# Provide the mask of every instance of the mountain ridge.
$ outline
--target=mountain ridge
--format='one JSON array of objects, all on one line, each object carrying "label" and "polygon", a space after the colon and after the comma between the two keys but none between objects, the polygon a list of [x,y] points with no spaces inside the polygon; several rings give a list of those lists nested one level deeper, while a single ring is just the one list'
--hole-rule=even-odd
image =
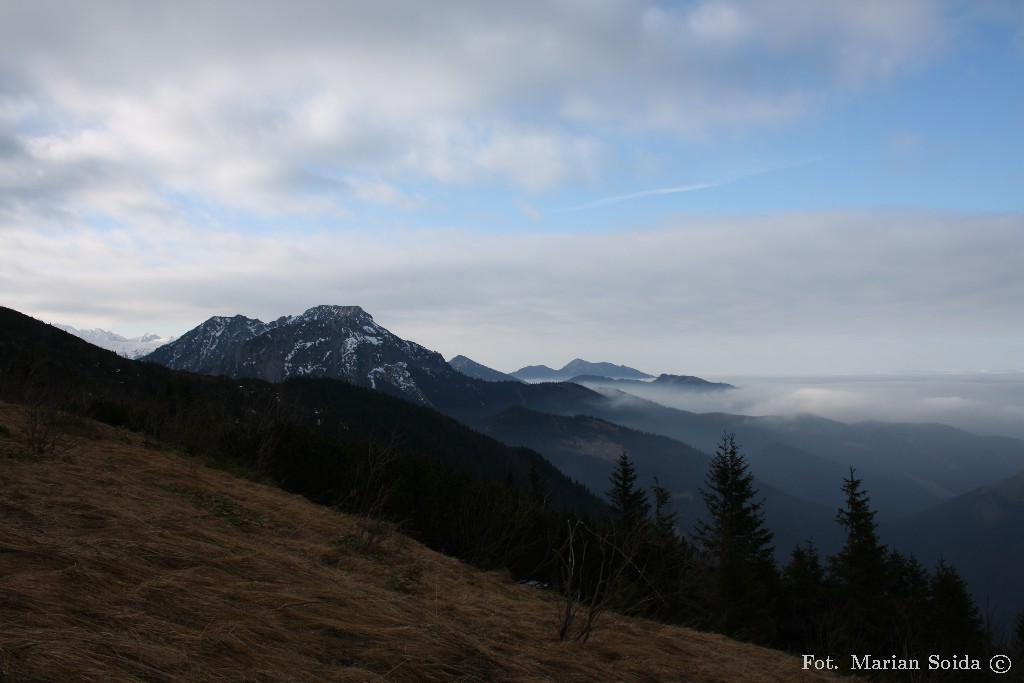
[{"label": "mountain ridge", "polygon": [[293,377],[311,376],[345,380],[361,386],[387,391],[425,405],[433,404],[427,395],[432,378],[453,380],[455,372],[438,353],[398,337],[375,322],[371,315],[358,306],[318,305],[297,316],[284,316],[269,323],[239,315],[229,317],[215,316],[144,358],[171,368],[241,378],[251,378],[277,382]]},{"label": "mountain ridge", "polygon": [[113,351],[126,358],[137,359],[150,353],[161,346],[174,341],[177,337],[166,337],[153,333],[147,333],[134,337],[129,338],[115,332],[100,328],[86,329],[80,329],[69,325],[58,323],[52,323],[54,327],[61,329],[101,348]]},{"label": "mountain ridge", "polygon": [[630,367],[606,362],[599,362],[595,363],[576,358],[568,363],[559,370],[555,370],[545,365],[526,366],[510,374],[523,381],[569,381],[572,377],[582,375],[595,375],[604,376],[614,379],[652,379],[653,376]]},{"label": "mountain ridge", "polygon": [[[866,473],[875,472],[881,519],[893,519],[918,511],[1024,468],[1024,442],[1005,438],[982,437],[939,425],[873,423],[847,424],[815,417],[778,418],[681,411],[616,389],[593,390],[575,383],[486,381],[461,374],[435,352],[397,338],[373,323],[371,316],[358,307],[323,306],[269,324],[240,317],[210,319],[239,328],[237,335],[216,351],[228,362],[214,358],[185,368],[201,370],[216,367],[229,376],[275,378],[287,375],[318,376],[300,355],[311,351],[315,361],[339,347],[371,352],[358,373],[339,373],[344,380],[429,405],[478,429],[499,412],[515,406],[563,416],[590,415],[629,428],[667,436],[710,453],[723,432],[736,433],[762,476],[786,491],[786,468],[801,462],[814,464],[799,468],[804,481],[824,481],[836,471],[839,478],[851,465]],[[400,355],[391,356],[397,376],[388,377],[376,352],[386,345]],[[157,353],[168,354],[194,337],[195,330]],[[681,376],[679,383],[704,387],[706,380]],[[636,382],[644,386],[676,381],[674,376],[664,375],[652,382]],[[336,340],[324,342],[327,335],[339,329],[338,320],[344,323]]]},{"label": "mountain ridge", "polygon": [[675,375],[663,373],[651,380],[617,379],[603,376],[586,374],[573,377],[570,381],[590,386],[605,386],[623,388],[643,387],[648,388],[670,388],[691,391],[711,391],[735,389],[735,386],[727,383],[712,382],[699,377],[687,375]]},{"label": "mountain ridge", "polygon": [[316,306],[297,316],[285,316],[269,323],[241,316],[214,316],[174,341],[141,359],[179,370],[237,378],[252,378],[275,382],[295,377],[320,377],[341,380],[439,409],[466,422],[474,416],[496,412],[512,405],[524,405],[547,410],[584,410],[587,402],[600,396],[586,387],[562,382],[528,384],[513,378],[507,381],[487,381],[466,375],[454,368],[437,352],[400,338],[374,322],[372,317],[359,306]]},{"label": "mountain ridge", "polygon": [[1024,564],[1024,546],[1011,540],[1024,538],[1024,470],[1004,479],[975,489],[931,508],[887,526],[888,535],[901,550],[910,550],[923,562],[952,561],[966,580],[982,606],[997,596],[999,613],[992,615],[996,626],[1008,626],[1016,615],[1024,611],[1024,585],[1020,581],[1020,569]]},{"label": "mountain ridge", "polygon": [[[157,435],[184,432],[183,446],[194,452],[220,451],[227,435],[214,430],[216,419],[227,420],[232,429],[256,418],[273,423],[275,415],[353,438],[408,447],[424,457],[464,470],[499,484],[511,473],[522,483],[534,468],[561,504],[594,512],[603,504],[537,454],[503,444],[430,407],[347,382],[322,378],[300,377],[275,385],[262,380],[232,380],[204,373],[177,370],[155,363],[128,359],[19,312],[0,306],[0,397],[73,405],[83,412],[117,425],[133,425]],[[544,394],[533,391],[543,403]]]},{"label": "mountain ridge", "polygon": [[448,363],[459,372],[473,378],[494,382],[499,381],[507,381],[519,382],[523,381],[509,374],[498,371],[477,362],[461,354],[449,359]]},{"label": "mountain ridge", "polygon": [[[540,453],[568,476],[595,491],[603,491],[620,453],[627,452],[638,476],[638,485],[647,490],[656,476],[662,487],[671,493],[673,506],[684,532],[694,529],[697,522],[707,516],[701,493],[712,456],[687,444],[666,436],[631,429],[597,417],[552,415],[520,407],[512,407],[494,416],[481,427],[485,433],[507,443],[529,448]],[[766,521],[776,535],[776,552],[781,564],[793,549],[811,536],[825,552],[836,552],[842,544],[840,529],[833,523],[831,509],[841,503],[840,477],[830,482],[832,495],[828,503],[803,498],[758,476],[753,458],[749,463],[761,496],[768,498]]]}]

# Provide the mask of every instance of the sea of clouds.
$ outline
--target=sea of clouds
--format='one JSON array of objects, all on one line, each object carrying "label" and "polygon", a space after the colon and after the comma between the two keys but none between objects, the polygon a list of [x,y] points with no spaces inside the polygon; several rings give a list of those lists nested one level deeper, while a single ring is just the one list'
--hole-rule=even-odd
[{"label": "sea of clouds", "polygon": [[960,373],[933,373],[813,376],[740,376],[707,378],[734,384],[735,390],[708,392],[677,391],[641,386],[630,387],[627,391],[669,406],[694,412],[723,412],[758,416],[767,415],[791,416],[809,414],[846,422],[874,420],[892,422],[942,423],[983,435],[999,435],[1024,439],[1024,372]]}]

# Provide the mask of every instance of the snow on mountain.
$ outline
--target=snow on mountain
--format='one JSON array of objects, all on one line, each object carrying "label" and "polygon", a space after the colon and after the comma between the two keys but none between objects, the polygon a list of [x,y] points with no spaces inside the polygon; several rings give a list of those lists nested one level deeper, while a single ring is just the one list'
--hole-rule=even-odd
[{"label": "snow on mountain", "polygon": [[277,382],[293,377],[323,377],[346,380],[361,385],[397,394],[419,403],[430,404],[428,393],[435,394],[459,375],[444,360],[440,354],[398,337],[376,323],[371,316],[358,306],[322,306],[314,307],[297,316],[286,316],[269,323],[240,316],[211,318],[173,342],[155,351],[145,359],[175,368],[203,373],[262,379]]},{"label": "snow on mountain", "polygon": [[107,349],[127,358],[136,359],[151,353],[156,349],[166,344],[174,341],[177,337],[163,337],[157,334],[147,333],[136,337],[128,338],[116,333],[98,328],[83,330],[69,325],[54,323],[54,326],[97,346]]},{"label": "snow on mountain", "polygon": [[206,374],[226,374],[217,370],[241,345],[287,320],[284,318],[268,323],[237,315],[232,317],[216,316],[211,318],[183,335],[174,342],[154,350],[146,359],[177,369]]}]

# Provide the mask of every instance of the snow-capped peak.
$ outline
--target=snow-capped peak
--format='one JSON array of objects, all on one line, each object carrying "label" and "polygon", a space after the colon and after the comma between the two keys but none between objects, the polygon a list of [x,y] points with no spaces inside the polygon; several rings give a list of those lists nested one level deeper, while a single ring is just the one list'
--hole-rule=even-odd
[{"label": "snow-capped peak", "polygon": [[117,333],[99,328],[84,330],[66,324],[54,323],[54,326],[97,346],[107,349],[127,358],[137,359],[150,353],[161,346],[174,341],[177,337],[164,337],[158,334],[148,333],[136,337],[128,338]]},{"label": "snow-capped peak", "polygon": [[269,324],[240,316],[229,318],[212,318],[184,335],[178,342],[157,351],[147,359],[178,369],[215,374],[280,381],[293,377],[323,377],[341,379],[365,386],[400,394],[418,403],[428,403],[429,386],[439,387],[445,378],[458,375],[438,353],[398,337],[376,323],[370,314],[358,306],[321,305],[310,308],[300,315],[282,317]]}]

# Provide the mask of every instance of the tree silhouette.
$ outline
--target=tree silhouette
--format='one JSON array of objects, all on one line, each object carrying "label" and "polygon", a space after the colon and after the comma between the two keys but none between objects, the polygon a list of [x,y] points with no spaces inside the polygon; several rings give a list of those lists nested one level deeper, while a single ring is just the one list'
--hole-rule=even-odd
[{"label": "tree silhouette", "polygon": [[797,651],[831,651],[830,616],[826,610],[825,571],[817,547],[811,538],[806,543],[793,549],[789,561],[782,570],[779,610],[779,631],[782,644]]},{"label": "tree silhouette", "polygon": [[653,533],[655,545],[666,545],[678,541],[678,535],[676,531],[677,513],[671,509],[671,493],[661,485],[655,476],[652,488],[655,501],[655,507],[653,523]]},{"label": "tree silhouette", "polygon": [[979,610],[969,592],[966,583],[953,566],[940,559],[931,580],[928,622],[934,630],[934,647],[939,651],[953,651],[956,647],[969,652],[983,652],[990,640]]},{"label": "tree silhouette", "polygon": [[844,479],[842,490],[845,495],[845,506],[837,511],[836,520],[847,532],[846,540],[840,553],[834,557],[831,569],[836,578],[848,588],[857,590],[879,587],[885,574],[886,547],[880,544],[877,533],[876,512],[870,508],[870,499],[866,491],[861,489],[862,481],[854,476],[855,469],[851,468],[849,478]]},{"label": "tree silhouette", "polygon": [[636,486],[637,473],[625,450],[620,456],[610,477],[611,489],[606,492],[609,502],[614,533],[627,545],[635,549],[642,539],[646,530],[650,508],[645,490]]},{"label": "tree silhouette", "polygon": [[1018,657],[1024,658],[1024,608],[1017,614],[1013,629],[1013,633],[1011,639],[1011,645]]},{"label": "tree silhouette", "polygon": [[695,611],[692,581],[692,555],[690,546],[677,530],[677,514],[671,507],[671,494],[655,477],[652,490],[655,503],[651,530],[648,537],[644,563],[649,584],[655,593],[655,603],[653,614],[667,619],[684,620],[691,618]]},{"label": "tree silhouette", "polygon": [[846,540],[839,554],[829,557],[829,578],[837,589],[836,596],[844,621],[844,640],[852,652],[869,647],[884,630],[891,606],[886,603],[888,576],[886,562],[888,549],[879,542],[874,510],[870,506],[870,496],[861,488],[862,480],[855,477],[855,470],[851,467],[849,477],[844,479],[842,490],[845,496],[845,506],[837,511],[836,520],[847,532]]},{"label": "tree silhouette", "polygon": [[709,625],[735,637],[764,642],[774,635],[773,599],[778,578],[773,559],[772,532],[764,526],[763,500],[755,501],[757,493],[745,457],[740,451],[733,434],[723,434],[705,479],[705,487],[701,490],[708,513],[708,519],[699,523],[697,534],[709,564],[709,573],[704,597],[713,620]]}]

